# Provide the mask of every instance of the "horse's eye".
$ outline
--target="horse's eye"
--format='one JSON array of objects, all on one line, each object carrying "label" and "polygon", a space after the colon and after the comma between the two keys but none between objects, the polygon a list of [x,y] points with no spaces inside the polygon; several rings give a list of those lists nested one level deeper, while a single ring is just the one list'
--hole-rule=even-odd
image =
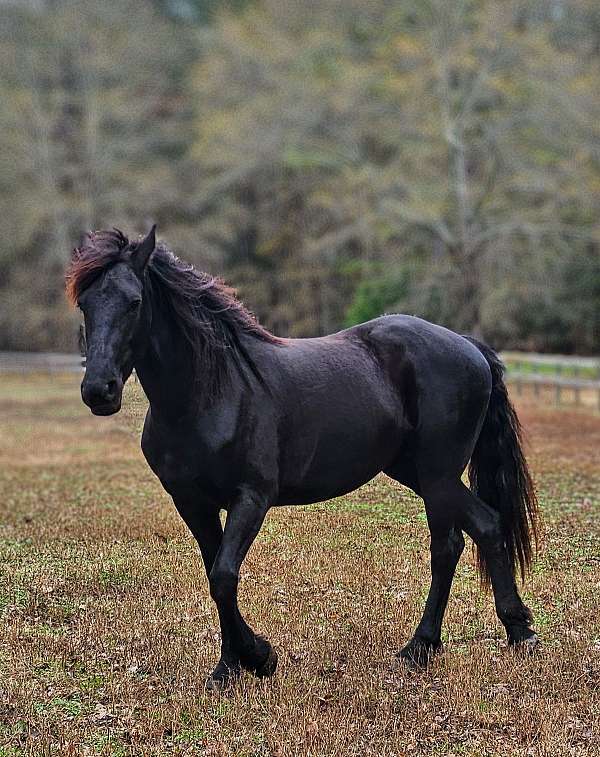
[{"label": "horse's eye", "polygon": [[128,312],[135,312],[141,304],[141,300],[135,300],[129,304],[128,308]]}]

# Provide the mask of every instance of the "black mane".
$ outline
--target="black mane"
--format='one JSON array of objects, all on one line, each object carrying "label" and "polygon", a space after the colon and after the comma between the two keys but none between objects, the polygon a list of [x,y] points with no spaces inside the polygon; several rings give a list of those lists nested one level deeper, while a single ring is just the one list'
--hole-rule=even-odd
[{"label": "black mane", "polygon": [[[204,395],[218,395],[227,377],[228,357],[232,357],[244,376],[244,362],[262,382],[239,337],[246,334],[267,343],[277,343],[281,341],[258,323],[256,318],[237,297],[234,289],[225,284],[221,279],[204,272],[197,271],[193,266],[182,261],[163,243],[159,241],[148,265],[145,284],[145,295],[150,297],[153,307],[160,308],[184,337],[189,347],[196,380],[202,380]],[[96,231],[88,234],[83,245],[75,250],[66,276],[67,294],[72,303],[76,303],[80,293],[109,267],[119,262],[125,262],[139,242],[132,242],[120,231],[116,229],[111,231]]]}]

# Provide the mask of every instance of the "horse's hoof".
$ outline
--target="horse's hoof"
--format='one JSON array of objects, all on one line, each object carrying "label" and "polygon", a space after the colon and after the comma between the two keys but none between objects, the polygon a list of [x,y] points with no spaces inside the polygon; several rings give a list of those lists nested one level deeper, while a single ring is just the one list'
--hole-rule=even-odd
[{"label": "horse's hoof", "polygon": [[533,631],[531,635],[518,641],[514,642],[510,645],[514,651],[522,655],[526,656],[534,654],[540,645],[540,641],[537,635]]},{"label": "horse's hoof", "polygon": [[205,692],[213,694],[222,693],[232,688],[240,678],[241,672],[240,668],[231,668],[220,662],[205,682]]},{"label": "horse's hoof", "polygon": [[255,675],[259,678],[271,677],[275,673],[278,662],[278,657],[273,647],[270,647],[269,653],[265,661],[254,671]]},{"label": "horse's hoof", "polygon": [[421,671],[426,669],[431,663],[433,658],[442,648],[441,642],[435,643],[413,638],[397,655],[402,661],[408,669],[415,671]]},{"label": "horse's hoof", "polygon": [[216,678],[211,675],[206,679],[204,688],[207,693],[212,694],[216,694],[221,693],[231,686],[231,684],[227,679],[221,678]]},{"label": "horse's hoof", "polygon": [[263,637],[256,635],[251,653],[247,653],[241,656],[240,661],[243,668],[260,678],[272,676],[276,670],[278,659],[277,655],[269,641]]}]

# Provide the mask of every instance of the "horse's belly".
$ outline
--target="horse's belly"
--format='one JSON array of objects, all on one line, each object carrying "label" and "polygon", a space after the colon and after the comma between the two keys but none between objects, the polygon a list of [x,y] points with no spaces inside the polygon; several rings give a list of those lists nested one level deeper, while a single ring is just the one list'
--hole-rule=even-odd
[{"label": "horse's belly", "polygon": [[397,457],[401,442],[400,431],[394,426],[377,432],[328,434],[320,439],[311,450],[305,446],[304,449],[293,450],[289,456],[284,453],[288,460],[280,484],[278,504],[307,504],[321,501],[345,494],[359,487],[371,479],[390,464]]},{"label": "horse's belly", "polygon": [[281,491],[276,505],[305,505],[320,502],[341,496],[358,488],[370,480],[382,470],[378,467],[369,474],[361,476],[346,476],[334,481],[330,479],[322,480],[314,478],[303,483],[290,486]]}]

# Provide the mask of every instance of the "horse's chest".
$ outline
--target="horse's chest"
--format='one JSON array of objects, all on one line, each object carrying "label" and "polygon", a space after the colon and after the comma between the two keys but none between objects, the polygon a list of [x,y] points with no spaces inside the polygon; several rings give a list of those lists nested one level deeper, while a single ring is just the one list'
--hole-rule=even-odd
[{"label": "horse's chest", "polygon": [[219,498],[225,495],[225,479],[222,455],[203,444],[198,440],[189,440],[184,443],[170,443],[150,438],[143,439],[142,447],[146,460],[167,491],[174,496],[179,491],[197,490],[199,496],[203,494],[209,498]]},{"label": "horse's chest", "polygon": [[178,450],[172,450],[166,449],[155,457],[153,467],[157,475],[165,485],[174,484],[188,484],[193,482],[197,478],[199,473],[197,461],[193,460],[190,456]]}]

